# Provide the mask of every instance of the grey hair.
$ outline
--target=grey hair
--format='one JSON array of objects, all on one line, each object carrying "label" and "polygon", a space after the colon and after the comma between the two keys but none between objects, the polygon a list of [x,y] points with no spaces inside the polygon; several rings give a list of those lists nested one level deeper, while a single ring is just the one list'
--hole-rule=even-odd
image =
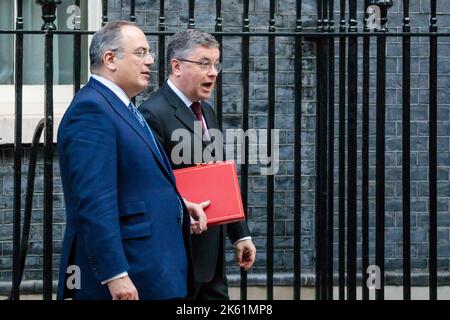
[{"label": "grey hair", "polygon": [[[122,40],[121,28],[124,26],[136,26],[136,24],[128,21],[119,20],[115,21],[108,22],[99,30],[95,33],[92,39],[89,50],[90,64],[90,69],[91,73],[101,67],[103,63],[103,56],[106,51],[111,50],[120,50],[121,38]],[[120,55],[118,52],[118,58]]]},{"label": "grey hair", "polygon": [[167,62],[168,74],[172,73],[171,63],[172,59],[177,58],[182,59],[186,59],[189,54],[195,47],[200,46],[211,48],[219,48],[219,44],[215,38],[211,34],[194,29],[188,29],[176,33],[172,36],[168,45],[167,52]]}]

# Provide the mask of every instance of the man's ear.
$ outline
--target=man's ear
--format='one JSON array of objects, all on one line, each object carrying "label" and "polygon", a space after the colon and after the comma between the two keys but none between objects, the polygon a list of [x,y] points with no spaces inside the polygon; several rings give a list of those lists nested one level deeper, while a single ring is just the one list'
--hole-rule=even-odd
[{"label": "man's ear", "polygon": [[172,75],[173,73],[176,77],[180,77],[181,73],[180,67],[181,69],[181,64],[179,60],[175,59],[173,59],[172,58],[171,63]]},{"label": "man's ear", "polygon": [[106,51],[103,55],[103,62],[106,68],[110,70],[111,71],[115,71],[117,68],[115,61],[116,57],[112,51]]}]

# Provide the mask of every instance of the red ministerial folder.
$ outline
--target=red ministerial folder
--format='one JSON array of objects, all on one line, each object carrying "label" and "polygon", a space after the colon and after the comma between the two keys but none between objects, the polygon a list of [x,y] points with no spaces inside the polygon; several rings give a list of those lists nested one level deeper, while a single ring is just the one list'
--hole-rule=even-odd
[{"label": "red ministerial folder", "polygon": [[187,168],[174,170],[177,187],[182,197],[192,202],[198,203],[210,200],[210,205],[204,210],[208,220],[208,226],[231,223],[237,221],[244,220],[245,218],[235,164],[233,160],[224,162],[209,164],[203,164]]}]

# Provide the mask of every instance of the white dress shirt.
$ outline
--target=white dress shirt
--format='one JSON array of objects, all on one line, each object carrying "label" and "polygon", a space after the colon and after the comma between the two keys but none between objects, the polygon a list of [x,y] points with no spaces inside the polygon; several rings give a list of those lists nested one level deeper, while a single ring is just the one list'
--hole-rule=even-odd
[{"label": "white dress shirt", "polygon": [[128,107],[130,100],[125,92],[116,84],[110,80],[102,76],[94,74],[90,76],[104,85],[109,89],[114,92],[117,97],[123,102],[126,107]]}]

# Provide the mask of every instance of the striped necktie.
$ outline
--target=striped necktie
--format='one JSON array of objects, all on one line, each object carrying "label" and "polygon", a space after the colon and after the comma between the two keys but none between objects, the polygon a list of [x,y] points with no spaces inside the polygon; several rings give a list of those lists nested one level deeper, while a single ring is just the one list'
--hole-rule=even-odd
[{"label": "striped necktie", "polygon": [[154,145],[154,146],[157,151],[161,161],[164,163],[164,159],[159,149],[157,144],[153,133],[151,129],[145,120],[143,116],[139,110],[130,102],[129,106],[128,107],[134,116],[147,131],[149,133],[150,139]]},{"label": "striped necktie", "polygon": [[191,104],[191,108],[197,119],[197,121],[200,121],[202,126],[203,133],[207,140],[210,140],[210,138],[208,130],[206,126],[202,111],[202,106],[200,102],[194,102]]},{"label": "striped necktie", "polygon": [[[147,131],[149,133],[150,139],[153,142],[154,146],[158,152],[158,154],[162,163],[165,163],[164,159],[159,148],[157,144],[153,133],[151,129],[145,120],[145,119],[139,110],[130,102],[129,106],[128,107],[134,116]],[[179,215],[177,220],[181,226],[183,223],[183,209],[180,198],[178,197],[177,197],[179,204]]]}]

